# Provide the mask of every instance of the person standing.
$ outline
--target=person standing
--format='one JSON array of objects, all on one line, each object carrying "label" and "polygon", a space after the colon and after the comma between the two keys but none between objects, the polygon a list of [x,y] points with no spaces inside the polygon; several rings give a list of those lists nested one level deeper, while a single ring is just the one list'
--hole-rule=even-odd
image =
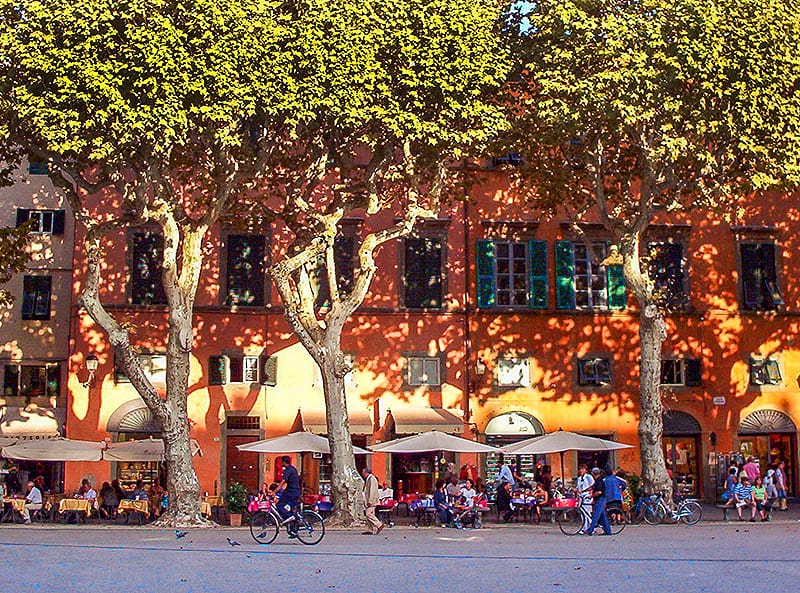
[{"label": "person standing", "polygon": [[748,457],[743,469],[744,472],[750,480],[751,484],[754,483],[756,478],[760,476],[760,466],[756,463],[755,458],[751,456],[752,457]]},{"label": "person standing", "polygon": [[291,456],[285,455],[280,458],[283,471],[281,483],[279,485],[279,489],[281,493],[278,500],[278,511],[284,523],[289,523],[288,528],[290,538],[295,538],[297,533],[297,526],[290,522],[301,495],[299,475],[298,471],[291,463]]},{"label": "person standing", "polygon": [[501,485],[504,481],[510,484],[513,492],[516,483],[511,469],[509,465],[504,458],[501,458],[501,465],[498,474],[497,479],[497,483]]},{"label": "person standing", "polygon": [[581,534],[592,535],[594,530],[598,525],[602,526],[605,535],[611,535],[611,528],[606,511],[606,505],[607,501],[606,494],[605,481],[599,468],[593,468],[591,473],[594,480],[592,486],[592,498],[593,504],[591,521],[588,528],[580,530]]},{"label": "person standing", "polygon": [[[592,489],[594,482],[594,478],[588,471],[588,466],[582,463],[579,467],[579,475],[577,479],[577,486],[578,504],[582,507],[592,505]],[[588,521],[585,521],[583,527],[584,530],[588,528]]]},{"label": "person standing", "polygon": [[383,530],[384,524],[376,517],[376,508],[380,503],[380,498],[379,493],[380,489],[378,480],[369,467],[362,468],[362,476],[365,482],[364,487],[364,495],[366,515],[369,529],[361,533],[364,535],[377,535]]},{"label": "person standing", "polygon": [[777,497],[779,510],[784,511],[788,511],[787,500],[787,480],[785,466],[785,462],[780,461],[777,466],[773,477],[775,486],[777,490]]}]

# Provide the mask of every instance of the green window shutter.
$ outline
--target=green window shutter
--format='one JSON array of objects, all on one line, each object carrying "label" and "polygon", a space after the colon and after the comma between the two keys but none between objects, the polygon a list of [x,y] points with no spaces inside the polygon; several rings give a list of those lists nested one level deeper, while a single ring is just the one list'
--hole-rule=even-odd
[{"label": "green window shutter", "polygon": [[547,241],[530,240],[528,244],[530,261],[529,270],[529,307],[536,309],[544,309],[548,308],[548,285],[547,262]]},{"label": "green window shutter", "polygon": [[608,304],[610,309],[625,309],[627,305],[627,297],[626,290],[623,267],[622,265],[608,265],[606,268],[608,296]]},{"label": "green window shutter", "polygon": [[572,241],[555,241],[555,248],[556,304],[557,309],[575,309],[574,253]]},{"label": "green window shutter", "polygon": [[477,261],[477,299],[478,307],[484,308],[493,307],[495,303],[495,248],[493,240],[483,239],[477,241],[476,257]]}]

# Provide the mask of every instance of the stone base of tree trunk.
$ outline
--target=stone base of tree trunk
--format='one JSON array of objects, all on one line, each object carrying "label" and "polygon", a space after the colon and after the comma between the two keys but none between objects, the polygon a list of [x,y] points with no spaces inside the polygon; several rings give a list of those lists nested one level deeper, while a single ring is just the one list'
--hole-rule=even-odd
[{"label": "stone base of tree trunk", "polygon": [[199,528],[204,528],[208,529],[221,527],[218,524],[204,517],[200,513],[184,514],[171,514],[167,512],[151,524],[155,527],[176,529]]}]

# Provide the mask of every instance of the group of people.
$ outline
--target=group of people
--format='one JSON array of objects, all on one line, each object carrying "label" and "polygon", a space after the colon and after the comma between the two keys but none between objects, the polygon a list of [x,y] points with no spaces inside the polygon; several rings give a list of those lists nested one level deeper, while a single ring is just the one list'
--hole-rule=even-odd
[{"label": "group of people", "polygon": [[726,506],[735,506],[739,521],[745,520],[744,513],[749,510],[751,522],[757,522],[757,515],[761,521],[769,521],[773,507],[783,511],[788,510],[787,499],[787,480],[785,464],[782,460],[769,469],[763,477],[758,458],[748,457],[742,467],[733,464],[729,469],[726,478],[725,489],[722,496]]},{"label": "group of people", "polygon": [[487,500],[485,490],[481,485],[479,490],[471,478],[467,478],[460,482],[456,477],[451,477],[449,484],[443,477],[437,480],[433,502],[436,510],[439,523],[444,526],[459,528],[475,522],[476,507],[481,506],[482,502]]},{"label": "group of people", "polygon": [[588,524],[583,527],[579,533],[586,535],[593,535],[594,530],[599,526],[603,529],[604,535],[611,535],[610,517],[613,513],[621,512],[624,493],[627,488],[627,483],[624,470],[620,469],[613,473],[607,473],[596,467],[589,470],[587,465],[583,464],[579,468],[579,476],[577,481],[576,492],[582,506],[591,506],[591,518]]}]

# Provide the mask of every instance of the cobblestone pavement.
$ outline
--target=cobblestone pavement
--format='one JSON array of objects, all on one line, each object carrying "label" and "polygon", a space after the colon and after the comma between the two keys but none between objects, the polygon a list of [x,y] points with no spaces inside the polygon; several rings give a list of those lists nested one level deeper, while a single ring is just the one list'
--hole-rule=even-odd
[{"label": "cobblestone pavement", "polygon": [[[105,593],[146,591],[154,593],[173,592],[364,592],[411,593],[419,591],[478,592],[638,592],[722,593],[742,589],[797,591],[800,586],[800,522],[787,516],[772,523],[705,522],[693,527],[678,525],[630,526],[618,536],[566,537],[554,526],[490,526],[480,530],[397,527],[385,530],[378,536],[362,536],[359,530],[330,530],[321,544],[312,548],[287,539],[283,532],[271,546],[257,546],[245,528],[192,531],[184,538],[177,540],[173,531],[144,527],[86,526],[0,526],[0,579],[7,593],[101,591]],[[236,540],[242,545],[230,546],[225,538]]]}]

